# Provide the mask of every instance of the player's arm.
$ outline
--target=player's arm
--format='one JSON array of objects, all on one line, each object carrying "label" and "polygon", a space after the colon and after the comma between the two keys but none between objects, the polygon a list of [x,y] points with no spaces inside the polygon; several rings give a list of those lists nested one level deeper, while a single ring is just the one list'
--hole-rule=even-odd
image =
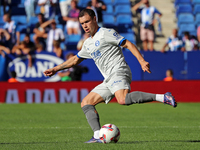
[{"label": "player's arm", "polygon": [[128,40],[124,40],[121,45],[121,46],[130,50],[132,54],[136,57],[140,64],[142,69],[145,73],[146,70],[149,74],[150,72],[151,74],[150,67],[149,63],[145,61],[143,57],[135,45]]},{"label": "player's arm", "polygon": [[85,59],[79,58],[75,55],[76,56],[74,56],[70,58],[66,61],[59,65],[54,67],[54,68],[49,69],[45,71],[44,70],[44,75],[47,76],[52,76],[57,72],[61,70],[67,69],[79,64],[80,63]]}]

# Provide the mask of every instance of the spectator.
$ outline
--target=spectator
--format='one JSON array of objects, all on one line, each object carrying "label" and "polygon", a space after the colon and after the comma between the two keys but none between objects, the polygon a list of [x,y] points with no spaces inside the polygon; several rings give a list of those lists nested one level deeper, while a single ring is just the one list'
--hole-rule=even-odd
[{"label": "spectator", "polygon": [[11,75],[10,73],[11,77],[12,78],[8,79],[9,84],[10,83],[19,82],[16,78],[17,76],[15,71],[11,71]]},{"label": "spectator", "polygon": [[142,22],[140,30],[140,36],[143,43],[143,48],[146,52],[148,49],[148,43],[149,45],[149,50],[152,51],[154,50],[153,46],[154,38],[154,26],[156,22],[156,19],[154,19],[155,14],[158,14],[160,18],[162,15],[154,6],[150,6],[149,0],[141,0],[140,2],[133,6],[133,10],[137,11],[136,10],[143,4],[145,5],[141,12],[141,20]]},{"label": "spectator", "polygon": [[56,56],[60,58],[65,58],[63,56],[63,52],[60,46],[60,41],[56,40],[54,40],[53,43],[53,51],[56,55]]},{"label": "spectator", "polygon": [[35,34],[33,38],[35,43],[38,44],[38,43],[42,43],[43,46],[45,50],[46,46],[46,44],[45,40],[50,29],[50,27],[47,21],[46,22],[44,16],[41,12],[39,15],[38,13],[38,22],[35,26],[34,30],[33,31]]},{"label": "spectator", "polygon": [[47,19],[51,19],[55,18],[56,12],[56,10],[57,0],[38,0],[38,5],[41,6],[41,13],[45,15],[43,16]]},{"label": "spectator", "polygon": [[107,9],[105,3],[103,1],[99,0],[92,0],[88,2],[87,7],[88,8],[93,9],[97,18],[98,25],[101,27],[103,26],[103,16],[102,18],[103,14],[102,16],[102,11],[105,11]]},{"label": "spectator", "polygon": [[61,42],[65,40],[65,37],[62,29],[58,28],[56,28],[56,24],[55,20],[51,20],[47,22],[51,23],[51,29],[48,34],[47,39],[47,51],[49,52],[53,52],[53,41],[55,40],[59,40],[57,41]]},{"label": "spectator", "polygon": [[35,44],[31,41],[30,40],[29,34],[26,34],[23,41],[21,42],[20,43],[20,44],[13,47],[12,52],[12,53],[16,53],[18,55],[26,55],[30,53],[30,52],[35,50]]},{"label": "spectator", "polygon": [[71,0],[59,0],[60,9],[62,17],[64,17],[68,16],[70,6],[71,2]]},{"label": "spectator", "polygon": [[41,53],[43,50],[43,45],[41,44],[36,44],[36,53]]},{"label": "spectator", "polygon": [[30,41],[30,38],[28,34],[27,33],[24,39],[24,41],[20,42],[20,43],[19,45],[15,45],[12,50],[12,53],[14,53],[19,56],[23,55],[27,55],[28,61],[28,66],[31,67],[32,67],[32,59],[31,52],[35,51],[35,45],[34,43]]},{"label": "spectator", "polygon": [[85,33],[84,33],[82,38],[81,39],[78,43],[77,46],[77,50],[79,50],[80,51],[82,47],[85,40],[89,37],[90,37],[89,34]]},{"label": "spectator", "polygon": [[9,47],[9,41],[11,37],[9,33],[8,34],[7,30],[3,29],[0,28],[0,44],[3,46]]},{"label": "spectator", "polygon": [[67,22],[66,26],[68,35],[75,34],[79,34],[80,32],[80,28],[78,18],[80,11],[77,7],[77,1],[73,0],[71,2],[71,8],[68,15],[69,16],[63,17],[63,20]]},{"label": "spectator", "polygon": [[190,37],[190,36],[189,32],[185,32],[184,34],[183,41],[183,46],[181,50],[184,52],[185,51],[191,51],[199,49],[198,48],[197,44],[198,46],[198,42],[194,37]]},{"label": "spectator", "polygon": [[24,4],[27,18],[27,22],[29,22],[31,17],[34,16],[35,16],[34,10],[35,4],[35,0],[24,0]]},{"label": "spectator", "polygon": [[0,56],[1,54],[4,58],[5,56],[5,54],[10,54],[10,49],[2,45],[1,44],[0,42]]},{"label": "spectator", "polygon": [[[88,72],[88,68],[86,67],[84,67],[80,65],[76,66],[75,66],[71,68],[63,70],[64,71],[58,72],[58,74],[61,78],[61,81],[81,81],[82,75],[83,73],[87,73]],[[74,54],[72,53],[70,53],[66,55],[66,59],[68,59],[74,56]]]},{"label": "spectator", "polygon": [[161,52],[165,52],[165,48],[168,46],[170,51],[174,51],[181,50],[183,42],[182,44],[182,42],[179,38],[178,36],[178,32],[177,29],[173,29],[172,31],[172,35],[167,39],[167,41],[163,47],[161,51]]},{"label": "spectator", "polygon": [[169,68],[166,72],[166,77],[162,80],[167,81],[173,81],[174,80],[173,77],[173,71],[170,69]]},{"label": "spectator", "polygon": [[11,18],[10,14],[6,13],[7,14],[4,14],[3,18],[4,22],[6,22],[3,28],[10,34],[10,40],[8,42],[10,50],[11,48],[12,50],[12,48],[15,44],[19,44],[20,40],[20,32],[18,31],[17,24],[16,25],[15,21],[11,20]]}]

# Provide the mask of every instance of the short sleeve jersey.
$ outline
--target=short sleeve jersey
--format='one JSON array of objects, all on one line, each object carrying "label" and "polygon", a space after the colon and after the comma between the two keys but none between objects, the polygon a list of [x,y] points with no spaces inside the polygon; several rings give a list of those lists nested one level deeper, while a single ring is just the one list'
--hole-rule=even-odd
[{"label": "short sleeve jersey", "polygon": [[89,58],[93,59],[96,65],[104,77],[106,79],[110,77],[114,74],[130,75],[131,74],[130,69],[125,60],[120,46],[121,44],[125,39],[125,38],[118,34],[115,30],[111,29],[103,28],[103,27],[98,29],[98,30],[93,37],[88,37],[90,38],[86,39],[83,45],[81,50],[78,52],[77,57],[82,58]]}]

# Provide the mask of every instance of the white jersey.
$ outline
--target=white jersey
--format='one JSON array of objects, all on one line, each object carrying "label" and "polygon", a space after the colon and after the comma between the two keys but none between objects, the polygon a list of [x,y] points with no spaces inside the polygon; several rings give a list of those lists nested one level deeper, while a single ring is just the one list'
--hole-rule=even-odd
[{"label": "white jersey", "polygon": [[112,75],[116,74],[117,75],[127,76],[132,77],[130,69],[126,62],[120,46],[121,44],[125,39],[125,38],[118,34],[115,30],[111,29],[103,28],[103,27],[98,29],[98,30],[93,37],[88,37],[90,38],[86,39],[82,47],[81,51],[78,52],[77,57],[82,58],[92,58],[105,79],[110,79]]}]

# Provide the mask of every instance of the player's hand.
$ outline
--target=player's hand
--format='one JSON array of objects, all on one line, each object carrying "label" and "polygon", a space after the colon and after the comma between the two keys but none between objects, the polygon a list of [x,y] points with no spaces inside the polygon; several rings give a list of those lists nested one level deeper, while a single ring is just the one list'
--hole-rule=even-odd
[{"label": "player's hand", "polygon": [[140,63],[142,68],[143,72],[146,72],[151,73],[150,68],[150,64],[148,62],[144,61],[143,61]]},{"label": "player's hand", "polygon": [[57,71],[56,72],[54,68],[50,68],[52,69],[49,69],[43,72],[45,76],[49,76],[50,77],[54,75]]}]

